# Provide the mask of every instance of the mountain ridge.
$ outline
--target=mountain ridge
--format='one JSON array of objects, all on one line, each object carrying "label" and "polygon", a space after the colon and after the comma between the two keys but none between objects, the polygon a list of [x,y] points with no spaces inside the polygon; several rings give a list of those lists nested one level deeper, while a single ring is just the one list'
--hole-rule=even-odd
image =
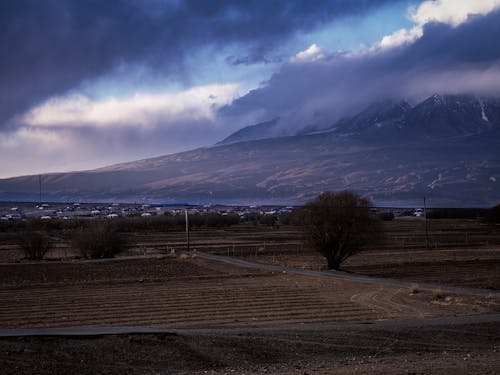
[{"label": "mountain ridge", "polygon": [[[411,109],[402,101],[391,104],[377,103],[348,119],[340,120],[333,129],[319,133],[250,140],[211,146],[184,152],[110,166],[88,171],[48,174],[43,175],[43,195],[45,200],[130,201],[158,202],[185,201],[195,203],[242,202],[263,203],[284,202],[301,204],[325,190],[353,190],[370,198],[376,202],[394,202],[421,201],[423,196],[429,197],[429,204],[457,206],[471,205],[488,206],[498,203],[500,198],[500,101],[495,99],[480,100],[473,97],[436,97],[426,99]],[[24,176],[0,180],[0,200],[38,200],[38,176]]]},{"label": "mountain ridge", "polygon": [[[339,119],[331,126],[324,129],[313,129],[309,126],[296,130],[292,135],[305,135],[319,133],[334,132],[340,135],[350,135],[354,133],[364,132],[368,135],[373,136],[378,132],[385,136],[387,127],[390,131],[400,129],[404,136],[415,136],[423,131],[417,127],[421,124],[431,123],[434,125],[439,122],[440,131],[447,127],[447,134],[436,134],[433,128],[426,127],[426,135],[441,136],[472,134],[482,130],[481,126],[500,126],[500,99],[492,97],[480,97],[465,94],[443,95],[435,94],[411,106],[406,100],[383,100],[371,104],[363,110],[352,116]],[[278,136],[290,136],[283,130],[284,126],[278,127],[279,117],[269,121],[244,127],[233,133],[217,144],[225,144],[259,139],[272,138]],[[458,122],[461,127],[456,127]],[[457,132],[457,128],[462,131]]]}]

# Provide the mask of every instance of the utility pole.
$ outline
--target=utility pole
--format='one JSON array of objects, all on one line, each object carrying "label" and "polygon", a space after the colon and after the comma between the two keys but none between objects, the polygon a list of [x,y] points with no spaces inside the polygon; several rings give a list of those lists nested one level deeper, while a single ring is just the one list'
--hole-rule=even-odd
[{"label": "utility pole", "polygon": [[42,203],[42,175],[38,175],[39,179],[38,178],[39,182],[39,202],[41,206]]},{"label": "utility pole", "polygon": [[189,227],[188,215],[188,211],[186,208],[185,213],[186,230],[187,244],[187,251],[190,251],[190,244]]},{"label": "utility pole", "polygon": [[427,211],[426,204],[426,199],[425,195],[423,199],[424,207],[425,227],[426,245],[426,249],[430,248],[429,247],[428,227]]}]

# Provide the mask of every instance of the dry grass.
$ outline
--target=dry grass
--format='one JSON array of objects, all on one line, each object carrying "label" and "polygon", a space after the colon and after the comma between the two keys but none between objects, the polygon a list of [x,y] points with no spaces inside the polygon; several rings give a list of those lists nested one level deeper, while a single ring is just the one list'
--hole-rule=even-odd
[{"label": "dry grass", "polygon": [[26,258],[32,260],[42,260],[47,252],[49,251],[52,245],[47,235],[44,234],[38,231],[28,230],[20,234],[18,241],[20,246],[24,252]]},{"label": "dry grass", "polygon": [[156,257],[156,259],[160,259],[158,260],[165,259],[175,259],[177,257],[175,253],[170,253],[166,254],[163,254]]},{"label": "dry grass", "polygon": [[419,288],[419,284],[416,283],[412,284],[409,288],[409,294],[411,295],[416,294],[420,292]]},{"label": "dry grass", "polygon": [[80,251],[82,256],[90,258],[113,258],[115,255],[124,250],[125,243],[118,231],[116,226],[111,223],[102,223],[96,222],[91,225],[81,228],[72,233],[73,239],[72,237],[73,246]]},{"label": "dry grass", "polygon": [[442,300],[444,296],[444,295],[441,289],[439,288],[432,290],[433,301],[434,300]]},{"label": "dry grass", "polygon": [[182,254],[181,254],[179,258],[182,260],[187,260],[189,259],[189,255],[184,253]]}]

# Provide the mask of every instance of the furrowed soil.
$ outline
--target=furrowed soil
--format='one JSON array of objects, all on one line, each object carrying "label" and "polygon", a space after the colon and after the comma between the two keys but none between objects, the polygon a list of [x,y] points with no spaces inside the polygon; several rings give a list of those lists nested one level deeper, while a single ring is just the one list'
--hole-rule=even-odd
[{"label": "furrowed soil", "polygon": [[413,293],[405,289],[346,281],[327,280],[310,277],[250,270],[217,264],[200,259],[181,260],[169,258],[150,258],[95,262],[24,264],[0,266],[0,299],[2,308],[0,312],[0,326],[4,328],[67,327],[80,326],[140,326],[169,328],[243,326],[261,326],[279,324],[323,322],[359,322],[384,319],[437,316],[452,314],[486,313],[500,311],[500,301],[491,298],[451,295],[436,301],[430,292]]},{"label": "furrowed soil", "polygon": [[[351,281],[327,279],[242,268],[194,257],[179,256],[185,240],[183,232],[155,232],[127,233],[127,250],[117,259],[92,261],[80,259],[67,241],[62,241],[48,254],[45,261],[27,262],[15,242],[16,233],[0,233],[0,328],[139,326],[179,330],[177,334],[139,334],[81,337],[32,336],[0,339],[0,367],[9,374],[66,373],[110,374],[205,373],[343,374],[352,373],[499,373],[500,323],[454,323],[454,316],[500,313],[500,299],[493,297],[451,295]],[[497,228],[466,220],[436,220],[431,222],[430,236],[425,234],[422,220],[386,222],[387,236],[383,243],[353,256],[344,266],[348,272],[422,282],[431,282],[499,289],[500,236]],[[324,260],[304,245],[299,228],[240,225],[216,230],[196,228],[191,232],[192,248],[212,253],[308,269],[324,269]],[[370,324],[351,325],[395,320],[424,319],[419,327],[391,326],[369,329]],[[424,317],[450,317],[448,324],[427,326]],[[332,328],[328,324],[345,324],[346,329]],[[306,328],[316,324],[327,324],[317,329]]]},{"label": "furrowed soil", "polygon": [[0,339],[0,366],[10,374],[247,374],[422,374],[497,374],[500,367],[499,345],[500,327],[498,323],[471,324],[373,329],[358,327],[346,329],[334,329],[325,327],[320,330],[280,330],[265,332],[241,331],[214,333],[184,332],[177,335],[163,334],[145,334],[86,337],[59,337],[55,336],[4,338]]}]

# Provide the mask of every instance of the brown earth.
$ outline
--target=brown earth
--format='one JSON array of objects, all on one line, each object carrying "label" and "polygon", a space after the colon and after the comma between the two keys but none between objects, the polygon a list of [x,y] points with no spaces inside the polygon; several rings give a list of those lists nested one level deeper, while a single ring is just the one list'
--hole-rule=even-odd
[{"label": "brown earth", "polygon": [[[425,320],[418,327],[392,326],[371,329],[369,325],[351,326],[351,322],[373,322],[381,319],[391,323],[394,318],[417,318],[500,311],[500,301],[486,298],[447,296],[435,301],[432,294],[421,292],[412,295],[408,290],[343,281],[323,280],[307,277],[251,271],[193,259],[182,261],[170,258],[93,262],[90,277],[88,271],[89,263],[57,264],[65,277],[61,279],[53,276],[40,283],[40,275],[48,275],[54,264],[18,264],[2,274],[0,327],[145,326],[183,329],[178,335],[156,334],[136,334],[86,337],[59,337],[55,336],[0,338],[0,367],[9,374],[193,374],[247,374],[256,373],[279,374],[400,374],[404,373],[427,374],[471,373],[496,374],[500,368],[500,323],[426,325]],[[149,272],[150,280],[142,279],[143,275],[125,272],[136,263]],[[308,326],[316,322],[345,322],[346,327]],[[18,280],[19,286],[12,285],[12,280]],[[241,327],[227,330],[221,327]],[[198,329],[212,327],[209,331]]]},{"label": "brown earth", "polygon": [[[151,233],[132,233],[133,243],[124,255],[147,255],[142,259],[118,259],[107,261],[84,261],[75,257],[63,242],[49,257],[66,261],[20,262],[22,255],[12,240],[13,236],[0,234],[0,274],[0,328],[136,326],[188,329],[177,336],[156,334],[106,336],[89,338],[33,337],[0,339],[0,367],[13,374],[42,373],[62,374],[71,371],[78,373],[238,373],[313,374],[344,373],[499,373],[500,323],[404,328],[369,330],[354,328],[313,331],[295,329],[305,324],[371,322],[398,319],[419,319],[427,317],[500,313],[500,300],[493,298],[447,295],[438,298],[431,292],[413,292],[408,289],[253,270],[224,265],[198,258],[181,259],[161,255],[172,248],[181,249],[185,236],[181,233]],[[434,248],[426,249],[420,221],[388,223],[388,238],[385,243],[351,257],[344,267],[349,272],[405,279],[420,282],[445,282],[458,285],[498,288],[500,249],[497,230],[468,221],[434,223]],[[302,244],[300,232],[292,227],[281,228],[238,226],[214,231],[205,230],[193,231],[192,246],[209,252],[250,257],[259,261],[317,269],[324,268],[323,259]],[[239,327],[240,331],[219,331],[225,327]],[[275,331],[261,332],[252,331],[253,326]],[[211,333],[200,332],[199,328],[214,328]],[[285,330],[276,331],[283,324],[291,325]]]},{"label": "brown earth", "polygon": [[172,328],[193,327],[254,326],[291,323],[373,321],[383,319],[494,312],[500,311],[500,300],[481,297],[447,296],[436,302],[430,292],[411,294],[409,290],[394,287],[370,285],[355,282],[318,279],[311,277],[247,270],[197,259],[182,260],[169,258],[150,259],[63,263],[19,264],[0,267],[0,303],[0,326],[4,328],[63,327],[80,326],[139,326]]},{"label": "brown earth", "polygon": [[411,374],[497,374],[500,369],[500,323],[483,323],[478,324],[379,329],[350,328],[345,330],[324,328],[319,332],[315,330],[255,332],[243,331],[214,333],[192,332],[177,335],[159,334],[145,334],[86,337],[59,337],[53,336],[6,338],[0,339],[0,367],[9,374],[246,374]]}]

